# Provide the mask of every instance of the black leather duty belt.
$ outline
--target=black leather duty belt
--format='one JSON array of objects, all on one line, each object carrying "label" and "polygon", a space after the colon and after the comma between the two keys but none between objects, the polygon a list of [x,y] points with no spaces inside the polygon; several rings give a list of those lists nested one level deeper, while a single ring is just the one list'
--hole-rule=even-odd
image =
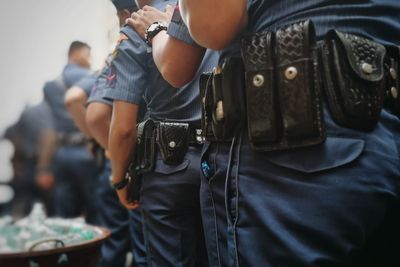
[{"label": "black leather duty belt", "polygon": [[256,33],[242,40],[242,58],[226,58],[219,67],[214,69],[213,73],[203,75],[200,80],[200,92],[202,100],[202,129],[207,139],[215,141],[230,141],[238,129],[247,127],[250,141],[256,151],[271,151],[305,147],[322,143],[326,138],[322,107],[324,99],[336,123],[341,126],[363,131],[372,131],[378,122],[383,105],[399,115],[400,99],[398,91],[400,87],[400,51],[399,47],[387,47],[363,37],[331,30],[321,42],[317,43],[313,23],[309,20],[282,27],[273,32]]}]

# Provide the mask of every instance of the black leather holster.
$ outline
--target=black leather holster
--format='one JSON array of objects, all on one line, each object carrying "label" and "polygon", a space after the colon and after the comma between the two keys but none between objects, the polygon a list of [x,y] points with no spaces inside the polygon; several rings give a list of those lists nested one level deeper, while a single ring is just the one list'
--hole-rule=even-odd
[{"label": "black leather holster", "polygon": [[242,88],[244,87],[243,64],[241,58],[232,58],[224,59],[220,67],[215,68],[212,73],[203,74],[200,80],[200,95],[202,102],[202,130],[204,134],[209,140],[224,141],[231,140],[237,131],[244,123],[246,118],[245,101],[245,95]]}]

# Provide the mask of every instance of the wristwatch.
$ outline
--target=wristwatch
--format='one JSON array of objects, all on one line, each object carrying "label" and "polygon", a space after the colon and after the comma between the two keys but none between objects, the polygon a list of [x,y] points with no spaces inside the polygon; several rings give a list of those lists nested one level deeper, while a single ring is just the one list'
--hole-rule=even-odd
[{"label": "wristwatch", "polygon": [[158,21],[159,22],[155,22],[150,25],[145,32],[145,39],[146,43],[150,46],[152,46],[151,41],[158,33],[164,30],[166,31],[168,28],[168,27],[167,23]]},{"label": "wristwatch", "polygon": [[115,183],[112,181],[112,176],[109,177],[111,186],[114,190],[120,190],[124,188],[130,183],[131,179],[130,175],[127,174],[122,181]]}]

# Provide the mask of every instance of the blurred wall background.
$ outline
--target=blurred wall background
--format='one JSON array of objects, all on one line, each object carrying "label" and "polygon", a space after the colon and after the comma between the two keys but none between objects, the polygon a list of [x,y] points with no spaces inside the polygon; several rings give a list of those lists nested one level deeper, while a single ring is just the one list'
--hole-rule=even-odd
[{"label": "blurred wall background", "polygon": [[[92,65],[93,69],[99,68],[107,55],[112,49],[118,34],[118,24],[115,10],[110,0],[0,0],[0,136],[8,126],[16,121],[26,105],[33,105],[40,102],[42,98],[42,87],[47,80],[51,80],[59,75],[67,60],[67,51],[70,43],[75,40],[86,41],[92,48]],[[0,141],[0,182],[8,180],[12,175],[9,162],[12,152],[11,146],[4,141]]]}]

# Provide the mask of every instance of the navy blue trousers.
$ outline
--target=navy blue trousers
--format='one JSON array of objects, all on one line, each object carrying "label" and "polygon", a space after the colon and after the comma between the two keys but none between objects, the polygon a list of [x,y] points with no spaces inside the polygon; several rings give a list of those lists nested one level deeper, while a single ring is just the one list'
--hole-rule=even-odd
[{"label": "navy blue trousers", "polygon": [[332,120],[329,114],[325,111],[325,119],[329,136],[324,144],[308,148],[281,152],[257,153],[252,150],[246,133],[239,133],[231,144],[215,143],[207,145],[201,160],[209,165],[209,171],[203,170],[201,198],[207,245],[213,266],[278,267],[370,266],[381,267],[400,266],[400,196],[399,118],[383,111],[379,125],[372,133],[365,133],[339,127]]},{"label": "navy blue trousers", "polygon": [[84,214],[85,218],[88,223],[94,224],[98,223],[97,213],[98,209],[96,195],[92,193],[95,190],[99,169],[90,155],[85,146],[65,146],[58,149],[55,154],[53,165],[56,182],[54,192],[54,205],[55,215],[64,218],[70,218],[77,217]]},{"label": "navy blue trousers", "polygon": [[204,267],[208,266],[206,254],[204,246],[204,237],[201,220],[199,199],[200,175],[199,169],[201,149],[200,147],[189,147],[189,150],[183,163],[177,166],[165,165],[158,154],[154,171],[143,176],[143,182],[141,190],[141,204],[145,225],[145,238],[149,267],[185,267],[198,266]]},{"label": "navy blue trousers", "polygon": [[99,219],[100,225],[107,228],[111,233],[110,238],[105,241],[102,247],[101,254],[101,267],[126,267],[126,256],[128,252],[132,252],[133,256],[133,267],[147,267],[146,262],[145,247],[143,237],[142,217],[140,210],[128,211],[125,207],[120,204],[117,194],[110,185],[111,165],[109,161],[106,161],[104,168],[99,178],[97,189],[99,212]]}]

